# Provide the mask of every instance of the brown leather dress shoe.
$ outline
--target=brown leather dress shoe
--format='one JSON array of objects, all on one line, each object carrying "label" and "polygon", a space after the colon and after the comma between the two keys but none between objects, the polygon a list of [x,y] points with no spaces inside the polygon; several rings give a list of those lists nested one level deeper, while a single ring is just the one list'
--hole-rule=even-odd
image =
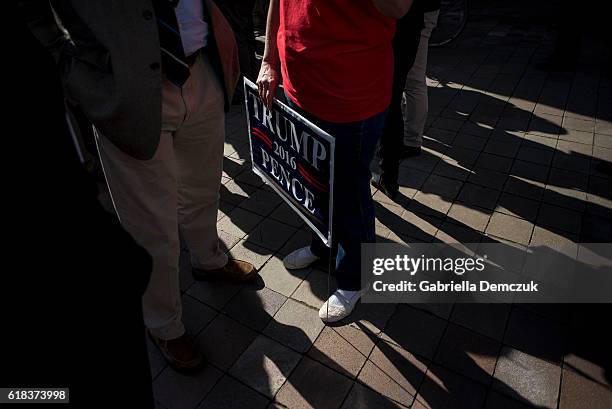
[{"label": "brown leather dress shoe", "polygon": [[148,332],[150,337],[153,342],[159,349],[164,357],[172,368],[178,371],[184,372],[197,370],[203,365],[204,359],[202,354],[195,346],[190,338],[185,334],[177,338],[169,340],[163,340]]},{"label": "brown leather dress shoe", "polygon": [[219,281],[240,282],[253,281],[257,276],[257,271],[252,264],[241,260],[229,259],[225,266],[217,269],[207,270],[196,268],[192,268],[194,278],[198,280],[214,280]]}]

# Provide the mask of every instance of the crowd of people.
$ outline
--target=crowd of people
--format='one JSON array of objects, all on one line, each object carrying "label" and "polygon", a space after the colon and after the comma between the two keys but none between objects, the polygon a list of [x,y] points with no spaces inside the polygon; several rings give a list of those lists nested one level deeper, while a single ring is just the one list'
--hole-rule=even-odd
[{"label": "crowd of people", "polygon": [[[392,198],[396,195],[399,162],[402,158],[418,155],[427,113],[426,73],[428,38],[436,22],[440,0],[284,0],[227,2],[206,0],[135,0],[115,2],[73,0],[60,2],[21,1],[19,10],[34,37],[50,52],[56,62],[67,105],[78,109],[91,125],[104,175],[120,225],[152,258],[142,296],[143,318],[147,333],[172,367],[185,372],[201,367],[203,356],[186,333],[182,317],[179,275],[180,232],[190,251],[193,277],[203,281],[249,282],[257,278],[257,268],[245,261],[232,259],[221,249],[216,225],[222,169],[226,112],[231,108],[240,74],[256,80],[262,100],[269,106],[278,95],[280,83],[287,103],[336,139],[333,255],[338,288],[321,307],[319,315],[324,322],[334,322],[350,316],[360,297],[360,244],[375,242],[375,216],[370,183]],[[314,234],[310,246],[289,253],[283,261],[287,269],[301,269],[330,255],[324,244]],[[259,67],[255,54],[253,11],[259,22],[265,9],[265,51]]]}]

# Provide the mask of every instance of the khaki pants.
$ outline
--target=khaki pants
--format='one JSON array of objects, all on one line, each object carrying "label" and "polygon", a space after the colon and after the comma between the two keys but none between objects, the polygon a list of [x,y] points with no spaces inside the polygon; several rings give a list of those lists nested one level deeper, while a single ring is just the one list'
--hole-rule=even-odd
[{"label": "khaki pants", "polygon": [[424,13],[424,27],[421,32],[421,37],[414,63],[407,76],[405,88],[402,101],[402,106],[404,121],[404,145],[411,147],[420,147],[422,144],[422,137],[428,114],[428,94],[426,82],[426,74],[428,54],[429,39],[433,30],[437,24],[439,10]]},{"label": "khaki pants", "polygon": [[185,330],[181,318],[182,314],[178,268],[180,248],[178,230],[179,225],[189,248],[193,266],[208,269],[218,268],[226,265],[227,257],[219,247],[216,225],[223,156],[224,130],[224,95],[220,84],[205,56],[200,55],[191,68],[191,75],[181,89],[162,78],[162,126],[159,146],[153,158],[145,161],[135,159],[122,152],[103,136],[98,134],[98,149],[115,208],[123,226],[153,257],[153,269],[149,284],[143,298],[143,305],[145,324],[153,334],[163,339],[171,339],[181,336]]}]

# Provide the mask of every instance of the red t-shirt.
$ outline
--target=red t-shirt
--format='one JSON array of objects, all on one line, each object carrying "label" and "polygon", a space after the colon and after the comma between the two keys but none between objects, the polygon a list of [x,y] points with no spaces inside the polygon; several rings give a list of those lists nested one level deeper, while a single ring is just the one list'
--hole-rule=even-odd
[{"label": "red t-shirt", "polygon": [[295,104],[307,112],[325,121],[342,123],[362,120],[384,111],[390,103],[393,68],[393,54],[391,42],[395,31],[395,20],[382,15],[370,0],[280,0],[280,24],[277,39],[283,82],[285,91]]}]

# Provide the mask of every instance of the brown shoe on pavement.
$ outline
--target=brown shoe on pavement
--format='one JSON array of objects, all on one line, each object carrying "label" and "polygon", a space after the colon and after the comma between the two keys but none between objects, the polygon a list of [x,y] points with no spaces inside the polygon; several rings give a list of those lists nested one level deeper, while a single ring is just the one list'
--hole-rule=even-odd
[{"label": "brown shoe on pavement", "polygon": [[158,348],[171,367],[176,370],[184,372],[197,370],[203,365],[204,359],[202,354],[193,343],[191,339],[185,334],[177,338],[169,340],[163,340],[148,332],[151,339]]},{"label": "brown shoe on pavement", "polygon": [[192,268],[194,278],[198,280],[211,280],[235,282],[245,282],[254,280],[257,276],[257,271],[251,263],[244,261],[233,259],[229,259],[225,266],[217,269],[207,270],[196,268]]}]

